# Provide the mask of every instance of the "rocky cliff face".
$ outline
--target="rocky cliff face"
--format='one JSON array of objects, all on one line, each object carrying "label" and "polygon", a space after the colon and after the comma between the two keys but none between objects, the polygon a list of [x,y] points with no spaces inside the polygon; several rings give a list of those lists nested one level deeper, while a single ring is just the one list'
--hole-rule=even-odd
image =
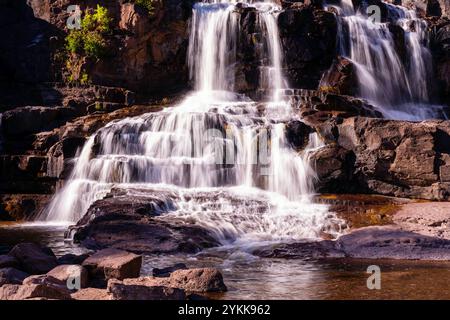
[{"label": "rocky cliff face", "polygon": [[[161,0],[152,14],[129,0],[102,1],[96,0],[0,0],[0,110],[2,114],[0,162],[0,219],[19,219],[36,213],[70,174],[72,161],[86,137],[109,121],[154,110],[148,106],[136,106],[141,100],[190,87],[186,57],[193,0]],[[308,126],[295,122],[289,124],[288,132],[295,148],[301,150],[307,142],[307,135],[315,129],[329,144],[313,156],[320,180],[317,186],[319,191],[334,192],[363,192],[406,197],[447,200],[449,196],[450,168],[449,125],[447,121],[416,123],[380,120],[381,114],[366,101],[354,98],[355,74],[352,62],[336,54],[337,21],[333,12],[324,10],[321,1],[282,2],[283,11],[279,14],[278,23],[284,58],[284,72],[291,88],[285,92]],[[112,32],[107,39],[111,50],[100,61],[83,61],[93,85],[68,84],[63,81],[64,60],[61,56],[67,31],[67,6],[76,4],[85,10],[100,4],[107,7],[112,23]],[[403,4],[418,8],[421,15],[428,20],[430,46],[434,61],[434,89],[438,102],[450,104],[450,25],[448,0],[416,0]],[[252,95],[259,87],[258,58],[254,43],[258,38],[254,9],[239,7],[237,11],[240,27],[236,72],[236,91]],[[390,30],[395,38],[400,56],[404,56],[403,31],[391,25]]]},{"label": "rocky cliff face", "polygon": [[[159,95],[188,87],[187,51],[190,19],[194,0],[166,0],[156,3],[154,11],[150,14],[147,10],[134,4],[132,0],[101,1],[97,0],[2,0],[0,31],[3,40],[0,46],[0,65],[4,71],[0,75],[1,104],[12,105],[46,104],[42,84],[48,82],[62,81],[66,60],[63,53],[64,39],[68,31],[66,23],[69,16],[67,9],[69,5],[79,5],[83,11],[95,8],[98,3],[106,7],[112,20],[112,34],[108,36],[108,54],[98,61],[80,60],[79,64],[87,71],[90,82],[99,85],[121,87],[148,95]],[[338,57],[336,48],[337,28],[336,18],[333,12],[323,10],[320,0],[311,3],[295,2],[283,2],[283,9],[278,18],[282,48],[284,53],[284,72],[291,87],[297,88],[316,89],[321,86],[342,94],[353,94],[350,89],[354,80],[350,64]],[[448,47],[449,22],[448,17],[448,0],[418,1],[405,2],[406,6],[415,7],[429,20],[430,40],[435,62],[435,78],[439,80],[435,89],[440,100],[448,102],[450,89],[449,68],[450,55]],[[237,52],[239,64],[236,75],[236,91],[250,93],[258,87],[258,57],[253,43],[258,37],[255,27],[255,12],[250,8],[237,8],[241,28]],[[403,33],[402,29],[391,26],[391,32],[398,41],[398,50],[401,57]],[[439,8],[440,15],[425,9],[433,4]],[[328,79],[333,81],[320,82],[332,65]],[[373,1],[385,8],[380,2]],[[13,92],[22,92],[19,96]]]},{"label": "rocky cliff face", "polygon": [[390,196],[420,198],[434,200],[448,200],[450,195],[450,121],[428,121],[417,123],[358,117],[351,117],[344,120],[333,121],[322,123],[315,128],[330,142],[327,147],[318,151],[313,157],[320,181],[319,191],[350,193],[356,192],[376,193]]}]

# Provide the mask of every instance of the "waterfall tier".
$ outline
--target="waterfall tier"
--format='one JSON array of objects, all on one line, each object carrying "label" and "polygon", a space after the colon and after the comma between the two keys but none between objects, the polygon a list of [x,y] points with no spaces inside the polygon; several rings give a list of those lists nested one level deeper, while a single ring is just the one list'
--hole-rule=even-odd
[{"label": "waterfall tier", "polygon": [[[98,131],[85,145],[78,158],[69,182],[56,196],[46,212],[46,220],[78,221],[94,201],[103,197],[114,187],[130,190],[142,189],[160,190],[162,196],[168,190],[177,197],[167,197],[163,218],[176,218],[200,225],[211,231],[220,241],[229,240],[224,234],[233,234],[232,240],[253,239],[268,240],[313,238],[318,237],[332,214],[328,213],[325,205],[312,204],[311,200],[315,175],[308,161],[310,151],[321,147],[320,139],[313,133],[306,148],[300,154],[292,149],[285,133],[285,122],[296,118],[288,104],[280,93],[287,85],[282,73],[282,57],[277,24],[277,13],[281,8],[273,3],[240,4],[256,9],[259,32],[265,36],[254,44],[261,47],[260,83],[269,93],[268,102],[258,103],[233,92],[234,69],[239,19],[234,10],[238,4],[229,2],[196,3],[193,9],[188,60],[196,91],[178,105],[163,111],[113,122]],[[221,196],[203,197],[194,196],[202,193]],[[236,207],[236,196],[241,198]]]}]

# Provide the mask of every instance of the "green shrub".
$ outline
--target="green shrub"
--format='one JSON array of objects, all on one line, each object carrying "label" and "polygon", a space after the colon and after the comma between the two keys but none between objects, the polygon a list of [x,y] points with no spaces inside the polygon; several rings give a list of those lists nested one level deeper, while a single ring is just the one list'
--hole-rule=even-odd
[{"label": "green shrub", "polygon": [[140,6],[146,9],[150,13],[148,14],[153,14],[154,8],[154,1],[156,0],[136,0],[135,3]]},{"label": "green shrub", "polygon": [[81,53],[83,48],[83,33],[79,30],[75,30],[71,32],[70,32],[66,38],[66,47],[69,52],[74,53]]},{"label": "green shrub", "polygon": [[84,42],[84,47],[83,45],[84,53],[89,57],[99,58],[103,56],[104,56],[106,49],[106,45],[105,41],[102,36],[98,33],[88,33],[85,35]]},{"label": "green shrub", "polygon": [[110,25],[111,19],[109,18],[107,9],[97,4],[97,7],[93,13],[86,12],[81,22],[81,30],[71,30],[66,38],[66,49],[71,53],[83,55],[97,59],[101,58],[106,53],[106,42],[104,36],[110,32]]},{"label": "green shrub", "polygon": [[85,85],[89,83],[89,79],[88,74],[84,72],[81,76],[80,81],[81,84],[84,85]]}]

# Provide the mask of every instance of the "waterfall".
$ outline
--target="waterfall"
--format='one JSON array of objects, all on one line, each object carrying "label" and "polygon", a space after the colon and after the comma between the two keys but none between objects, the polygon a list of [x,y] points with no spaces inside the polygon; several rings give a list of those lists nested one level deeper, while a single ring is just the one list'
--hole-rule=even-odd
[{"label": "waterfall", "polygon": [[62,220],[75,222],[80,219],[94,201],[103,197],[114,187],[123,189],[130,194],[156,193],[167,196],[167,205],[162,218],[186,219],[206,228],[223,243],[268,240],[317,238],[333,216],[324,205],[314,204],[311,200],[315,175],[309,163],[309,151],[321,146],[317,135],[312,134],[308,145],[302,153],[295,152],[286,137],[284,124],[296,116],[289,111],[289,106],[279,95],[286,82],[282,74],[282,58],[276,16],[280,8],[274,3],[245,4],[255,7],[258,13],[261,32],[266,35],[269,64],[262,67],[269,71],[271,98],[263,105],[233,91],[239,18],[235,10],[236,3],[227,2],[195,3],[191,25],[188,62],[196,90],[178,105],[156,112],[112,122],[99,130],[84,145],[68,183],[53,199],[44,218],[48,220]]},{"label": "waterfall", "polygon": [[[388,118],[408,120],[420,120],[432,118],[442,118],[444,114],[441,106],[430,104],[429,86],[432,72],[432,58],[427,43],[426,22],[416,17],[415,11],[383,2],[387,9],[387,22],[376,21],[369,18],[366,12],[367,6],[363,5],[356,11],[351,0],[343,0],[337,8],[339,25],[339,54],[349,59],[355,67],[360,96],[366,99],[378,108]],[[400,27],[404,34],[403,38],[405,50],[404,57],[397,52],[395,37],[391,31],[391,27]],[[342,32],[345,26],[348,32]]]}]

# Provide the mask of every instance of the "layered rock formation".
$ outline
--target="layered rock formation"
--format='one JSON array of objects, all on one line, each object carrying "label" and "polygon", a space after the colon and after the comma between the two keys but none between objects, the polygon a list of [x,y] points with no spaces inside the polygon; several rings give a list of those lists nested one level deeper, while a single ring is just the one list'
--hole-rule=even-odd
[{"label": "layered rock formation", "polygon": [[[157,3],[152,14],[130,1],[120,0],[104,3],[100,1],[1,0],[0,34],[5,39],[0,45],[0,107],[3,112],[1,148],[0,219],[20,219],[35,215],[70,174],[73,158],[88,136],[109,121],[158,109],[132,106],[140,101],[142,97],[188,87],[188,72],[186,63],[188,27],[193,1],[168,0]],[[337,23],[333,10],[325,11],[320,1],[306,2],[283,2],[278,19],[281,43],[284,54],[284,71],[291,88],[313,88],[285,92],[311,129],[296,125],[288,129],[297,150],[301,150],[307,141],[307,134],[315,130],[330,144],[313,156],[320,179],[317,190],[332,192],[359,192],[442,200],[448,198],[448,126],[446,122],[411,123],[368,119],[381,117],[380,113],[366,101],[354,97],[355,78],[354,67],[350,61],[337,55],[336,45]],[[111,50],[105,58],[85,65],[90,78],[97,86],[84,86],[53,82],[62,80],[62,61],[58,57],[63,49],[67,28],[67,6],[77,4],[84,10],[93,9],[99,3],[106,6],[112,21],[112,33],[107,40]],[[448,1],[444,0],[404,2],[405,5],[419,7],[429,24],[430,48],[433,54],[436,80],[433,85],[437,100],[448,104],[450,95]],[[254,43],[258,41],[254,9],[240,5],[236,10],[240,25],[236,72],[236,90],[253,95],[258,86],[258,57]],[[400,57],[404,48],[402,29],[389,25]],[[412,161],[418,165],[414,169],[408,164]],[[372,1],[376,5],[385,6],[379,1]],[[99,85],[115,85],[115,89]]]},{"label": "layered rock formation", "polygon": [[390,196],[420,198],[434,200],[448,200],[450,192],[448,170],[450,155],[449,141],[450,123],[446,121],[429,121],[418,123],[356,117],[352,117],[337,122],[333,120],[320,124],[315,128],[330,142],[327,147],[318,151],[313,157],[320,180],[318,187],[320,191],[345,192],[358,192],[377,193]]}]

